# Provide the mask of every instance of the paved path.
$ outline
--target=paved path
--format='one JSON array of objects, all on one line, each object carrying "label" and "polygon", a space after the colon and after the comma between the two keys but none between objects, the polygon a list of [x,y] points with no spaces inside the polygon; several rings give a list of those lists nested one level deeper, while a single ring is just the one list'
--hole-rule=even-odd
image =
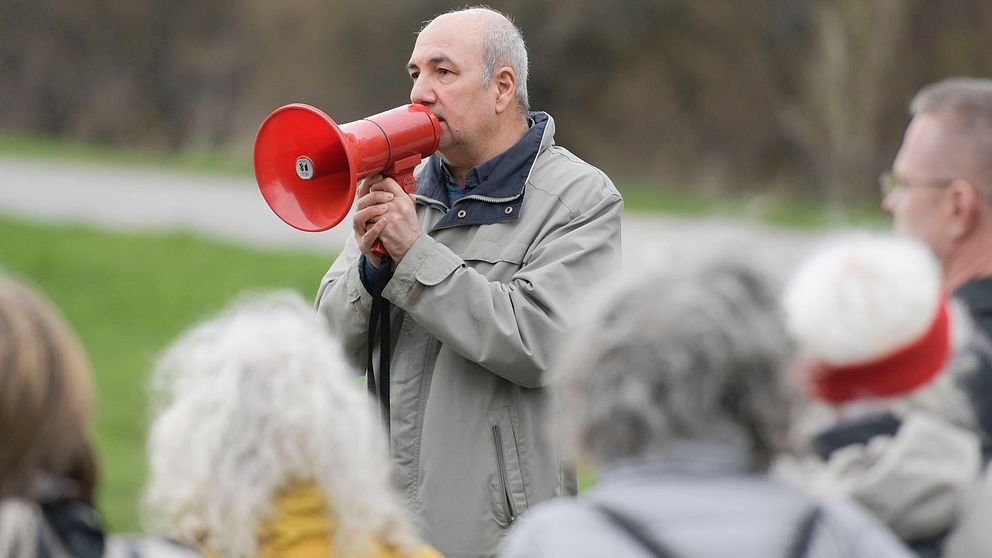
[{"label": "paved path", "polygon": [[[139,167],[116,167],[0,157],[0,212],[47,222],[89,224],[113,230],[183,230],[251,246],[325,251],[342,246],[350,231],[347,221],[324,233],[304,233],[281,222],[267,207],[251,178],[213,177]],[[715,251],[749,257],[781,279],[790,270],[797,258],[826,235],[771,229],[757,224],[714,219],[692,219],[630,215],[623,220],[623,244],[625,265],[661,265],[706,256]]]}]

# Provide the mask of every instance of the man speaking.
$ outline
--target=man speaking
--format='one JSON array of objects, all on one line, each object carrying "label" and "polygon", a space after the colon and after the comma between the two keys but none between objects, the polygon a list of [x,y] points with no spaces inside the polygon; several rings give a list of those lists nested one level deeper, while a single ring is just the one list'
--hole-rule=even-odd
[{"label": "man speaking", "polygon": [[[476,7],[441,15],[421,29],[407,66],[412,82],[411,101],[425,106],[438,117],[442,132],[439,148],[418,170],[416,195],[409,196],[393,179],[374,177],[362,184],[353,221],[354,236],[322,280],[317,299],[318,311],[340,337],[353,364],[363,366],[371,359],[369,325],[376,281],[388,306],[391,362],[388,380],[388,414],[394,481],[426,539],[450,558],[493,555],[505,530],[534,503],[575,490],[574,478],[563,466],[558,449],[548,433],[554,417],[545,388],[545,372],[556,357],[560,339],[583,290],[619,269],[622,198],[606,175],[554,143],[555,121],[545,112],[529,112],[527,93],[527,54],[521,32],[501,13]],[[393,260],[385,266],[371,247],[379,239]],[[372,340],[377,355],[382,343]]]}]

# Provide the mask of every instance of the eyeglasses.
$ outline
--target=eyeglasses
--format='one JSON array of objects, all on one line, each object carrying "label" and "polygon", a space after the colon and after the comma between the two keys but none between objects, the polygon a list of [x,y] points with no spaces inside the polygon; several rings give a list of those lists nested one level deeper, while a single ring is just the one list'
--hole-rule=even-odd
[{"label": "eyeglasses", "polygon": [[954,182],[958,178],[936,179],[900,179],[891,170],[882,173],[879,178],[879,185],[881,194],[883,198],[894,192],[905,188],[914,185],[938,187],[942,187]]}]

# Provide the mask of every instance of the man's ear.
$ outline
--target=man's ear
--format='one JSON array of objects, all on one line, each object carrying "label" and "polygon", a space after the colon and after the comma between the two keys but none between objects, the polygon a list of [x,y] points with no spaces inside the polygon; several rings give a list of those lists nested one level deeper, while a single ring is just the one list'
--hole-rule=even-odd
[{"label": "man's ear", "polygon": [[516,76],[512,69],[505,66],[498,69],[494,74],[493,78],[497,93],[496,102],[496,113],[498,114],[503,112],[516,104]]},{"label": "man's ear", "polygon": [[982,195],[972,183],[965,179],[960,178],[947,185],[948,204],[947,208],[948,224],[948,233],[955,239],[960,239],[969,236],[978,225],[981,215],[983,199]]}]

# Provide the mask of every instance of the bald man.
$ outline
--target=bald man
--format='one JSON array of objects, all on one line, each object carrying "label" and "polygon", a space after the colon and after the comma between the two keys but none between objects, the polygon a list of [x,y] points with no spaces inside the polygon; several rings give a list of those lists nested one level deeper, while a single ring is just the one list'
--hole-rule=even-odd
[{"label": "bald man", "polygon": [[[408,196],[392,179],[375,177],[360,186],[352,239],[322,280],[317,302],[319,312],[341,339],[354,366],[378,361],[380,339],[369,353],[369,318],[377,283],[389,304],[391,356],[387,401],[394,482],[413,512],[425,538],[448,557],[493,556],[506,529],[536,502],[575,491],[574,475],[568,472],[548,432],[554,418],[546,391],[546,374],[583,290],[619,269],[622,200],[608,176],[554,143],[555,122],[546,112],[530,112],[527,94],[527,54],[520,31],[503,15],[484,8],[442,14],[421,29],[407,67],[412,82],[411,101],[425,106],[439,118],[442,132],[439,150],[418,169],[416,194]],[[384,263],[370,248],[380,239],[393,260]],[[381,369],[371,376],[382,387]]]}]

